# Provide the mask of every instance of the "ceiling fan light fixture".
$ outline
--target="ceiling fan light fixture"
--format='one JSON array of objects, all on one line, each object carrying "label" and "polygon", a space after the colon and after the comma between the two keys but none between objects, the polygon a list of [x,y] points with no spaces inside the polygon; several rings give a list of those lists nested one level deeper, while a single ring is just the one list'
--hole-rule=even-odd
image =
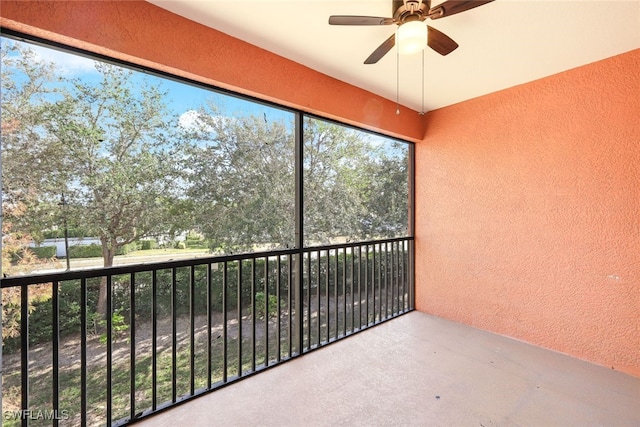
[{"label": "ceiling fan light fixture", "polygon": [[428,40],[428,30],[426,25],[421,21],[416,20],[416,21],[407,22],[399,26],[396,33],[396,41],[399,53],[404,55],[408,55],[420,52],[426,47]]}]

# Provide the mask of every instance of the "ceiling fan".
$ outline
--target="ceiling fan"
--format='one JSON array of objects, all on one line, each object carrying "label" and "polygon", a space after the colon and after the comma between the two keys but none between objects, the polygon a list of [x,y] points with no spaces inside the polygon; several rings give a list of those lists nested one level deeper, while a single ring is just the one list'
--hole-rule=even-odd
[{"label": "ceiling fan", "polygon": [[331,15],[329,19],[329,25],[347,25],[366,26],[389,25],[394,24],[398,25],[398,33],[394,33],[377,48],[363,63],[368,64],[375,64],[396,45],[396,37],[399,41],[399,47],[404,48],[406,53],[412,53],[420,51],[427,45],[440,54],[447,55],[457,48],[458,44],[445,34],[427,25],[425,30],[423,23],[426,19],[437,19],[453,15],[489,3],[495,0],[447,0],[431,9],[431,0],[394,0],[393,5],[393,18],[365,16]]}]

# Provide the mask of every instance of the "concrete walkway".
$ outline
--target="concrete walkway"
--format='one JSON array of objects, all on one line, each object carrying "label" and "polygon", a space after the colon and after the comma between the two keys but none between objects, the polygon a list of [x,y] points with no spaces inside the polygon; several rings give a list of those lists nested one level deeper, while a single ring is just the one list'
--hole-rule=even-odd
[{"label": "concrete walkway", "polygon": [[640,426],[640,379],[534,346],[418,312],[413,312],[294,360],[137,423],[140,427],[211,426],[571,426]]}]

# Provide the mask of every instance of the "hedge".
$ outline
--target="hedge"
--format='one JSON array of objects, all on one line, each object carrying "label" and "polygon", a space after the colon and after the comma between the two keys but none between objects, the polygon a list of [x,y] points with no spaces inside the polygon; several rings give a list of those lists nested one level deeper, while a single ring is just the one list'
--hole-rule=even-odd
[{"label": "hedge", "polygon": [[23,253],[28,250],[30,252],[36,257],[40,259],[48,259],[56,257],[56,246],[43,246],[41,247],[36,247],[20,248],[16,250],[12,250],[8,251],[8,255],[12,264],[20,261],[27,254]]},{"label": "hedge", "polygon": [[35,256],[41,259],[47,259],[54,258],[56,255],[56,246],[42,246],[40,247],[33,247],[29,248],[30,251],[34,253]]},{"label": "hedge", "polygon": [[[150,271],[135,273],[135,317],[140,321],[151,321],[154,308],[151,302],[156,301],[156,313],[158,317],[191,315],[192,311],[197,315],[207,314],[208,299],[211,310],[220,311],[224,308],[235,308],[238,304],[238,287],[240,291],[242,308],[249,308],[255,299],[256,315],[263,317],[268,312],[271,317],[277,308],[277,286],[279,278],[282,307],[286,307],[289,290],[289,267],[286,259],[282,261],[278,272],[276,262],[270,261],[267,266],[263,258],[242,261],[242,274],[238,281],[238,262],[229,262],[225,271],[223,263],[198,265],[192,271],[190,267],[177,267],[175,273],[170,269],[158,270],[155,277]],[[341,253],[337,256],[338,271],[335,271],[336,255],[322,255],[319,266],[313,259],[311,269],[305,260],[304,297],[308,297],[308,282],[320,285],[320,292],[324,294],[328,285],[329,295],[357,292],[373,283],[367,277],[367,268],[374,266],[371,252],[367,263],[365,253],[361,256]],[[68,280],[60,283],[59,304],[60,336],[77,333],[80,327],[81,280]],[[29,339],[31,344],[50,341],[52,330],[52,306],[50,297],[31,302]],[[112,276],[112,310],[122,314],[128,324],[131,317],[130,294],[131,290],[130,275]],[[93,320],[99,294],[100,278],[87,279],[87,316]],[[19,303],[14,311],[8,311],[9,306],[4,307],[8,318],[3,318],[3,330],[19,323]],[[20,338],[17,331],[3,339],[4,349],[13,351],[20,349]],[[376,274],[382,275],[385,291],[389,285],[390,266],[385,261],[376,268]],[[268,282],[268,304],[266,304],[265,283],[265,269]],[[226,282],[226,289],[224,302],[222,287]],[[193,290],[196,304],[191,305]],[[72,248],[86,248],[90,246],[76,246]],[[341,281],[346,275],[347,283]],[[314,285],[312,292],[318,292]],[[342,271],[345,265],[348,271]]]},{"label": "hedge", "polygon": [[[69,258],[85,258],[102,257],[102,249],[101,245],[95,244],[91,244],[89,245],[81,245],[73,246],[69,247]],[[116,255],[125,255],[132,251],[136,250],[137,246],[134,242],[120,247],[116,250]]]},{"label": "hedge", "polygon": [[138,243],[140,243],[140,249],[143,250],[147,250],[156,249],[158,246],[157,242],[154,240],[142,240]]},{"label": "hedge", "polygon": [[138,249],[138,246],[136,242],[132,242],[134,243],[127,244],[118,248],[116,252],[116,255],[125,255]]},{"label": "hedge", "polygon": [[102,257],[102,249],[100,245],[95,244],[85,245],[69,246],[69,258],[83,258]]}]

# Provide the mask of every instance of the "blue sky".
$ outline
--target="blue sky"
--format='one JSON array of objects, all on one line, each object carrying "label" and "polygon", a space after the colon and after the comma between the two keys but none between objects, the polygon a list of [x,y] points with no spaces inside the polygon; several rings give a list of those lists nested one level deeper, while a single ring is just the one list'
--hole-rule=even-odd
[{"label": "blue sky", "polygon": [[[265,112],[270,119],[277,120],[285,117],[290,114],[286,111],[270,107],[213,91],[136,71],[134,71],[134,79],[150,78],[160,83],[162,89],[168,92],[166,100],[169,108],[179,116],[202,105],[208,100],[213,100],[216,106],[220,109],[222,114],[235,116],[244,115],[252,115],[263,116]],[[94,67],[95,60],[77,55],[63,52],[58,50],[2,38],[2,43],[11,42],[29,46],[37,55],[43,61],[55,63],[59,72],[66,78],[74,78],[78,77],[88,81],[100,78]]]},{"label": "blue sky", "polygon": [[[291,113],[285,110],[271,107],[214,91],[136,71],[134,71],[134,79],[157,79],[162,89],[168,92],[166,99],[168,108],[183,119],[181,123],[188,124],[191,112],[208,101],[212,99],[221,114],[233,117],[255,115],[262,118],[265,114],[269,120],[292,123]],[[99,75],[94,66],[96,60],[58,50],[12,40],[2,37],[2,43],[10,42],[28,45],[37,55],[43,61],[55,63],[58,71],[66,78],[80,78],[87,81],[99,79]],[[367,132],[363,134],[376,146],[386,145],[387,139]],[[389,144],[386,151],[390,154],[395,151]]]}]

